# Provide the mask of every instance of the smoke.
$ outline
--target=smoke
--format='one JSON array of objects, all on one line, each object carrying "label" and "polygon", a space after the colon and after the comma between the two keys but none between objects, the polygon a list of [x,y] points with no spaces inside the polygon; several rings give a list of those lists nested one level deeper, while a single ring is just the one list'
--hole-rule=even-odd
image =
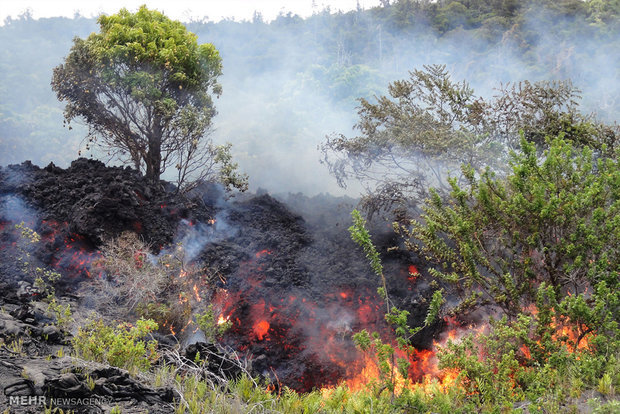
[{"label": "smoke", "polygon": [[[184,219],[182,219],[179,225],[179,229],[175,238],[175,245],[183,246],[183,261],[187,263],[194,262],[207,244],[212,243],[217,243],[226,239],[235,237],[239,230],[227,222],[227,210],[223,210],[217,213],[214,219],[207,223],[199,222],[194,222]],[[166,253],[165,250],[162,254]]]},{"label": "smoke", "polygon": [[9,222],[13,224],[18,224],[22,222],[27,225],[31,225],[35,223],[37,218],[36,212],[31,208],[18,196],[9,194],[0,196],[0,221]]},{"label": "smoke", "polygon": [[[355,11],[331,16],[324,11],[304,20],[294,16],[281,16],[271,23],[222,21],[218,23],[189,23],[188,28],[199,35],[199,42],[213,42],[222,55],[225,70],[221,80],[224,93],[216,103],[218,114],[214,120],[213,137],[216,143],[232,142],[235,159],[242,171],[249,173],[251,190],[263,188],[271,192],[302,192],[309,195],[324,193],[357,196],[362,189],[352,183],[347,190],[340,188],[321,162],[317,147],[328,134],[339,133],[351,136],[357,119],[355,98],[371,98],[376,94],[386,94],[388,82],[407,77],[407,71],[430,64],[446,64],[456,81],[467,79],[478,95],[489,97],[502,82],[572,79],[583,92],[584,112],[597,112],[605,121],[614,121],[620,101],[619,69],[620,55],[611,45],[617,44],[618,34],[611,29],[606,32],[594,29],[590,21],[534,9],[512,28],[506,19],[496,19],[475,30],[456,28],[441,36],[422,19],[416,22],[415,30],[399,31],[386,26],[385,20],[375,19],[373,13]],[[0,80],[4,107],[0,129],[0,164],[20,162],[26,157],[41,165],[52,161],[63,167],[73,158],[84,131],[70,131],[62,128],[61,107],[48,86],[52,67],[62,62],[74,35],[83,37],[97,28],[92,19],[15,20],[0,28],[0,41],[7,51],[0,59],[5,69]],[[567,31],[559,33],[548,27],[565,27]],[[33,56],[43,64],[32,64]],[[39,47],[42,41],[51,47]],[[54,116],[34,116],[46,113]]]}]

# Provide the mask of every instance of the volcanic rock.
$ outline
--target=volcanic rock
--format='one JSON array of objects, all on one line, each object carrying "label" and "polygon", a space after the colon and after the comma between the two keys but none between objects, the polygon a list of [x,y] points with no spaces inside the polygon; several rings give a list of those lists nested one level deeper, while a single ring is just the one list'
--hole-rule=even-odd
[{"label": "volcanic rock", "polygon": [[0,195],[9,194],[21,197],[30,205],[40,211],[44,220],[53,220],[60,223],[68,223],[68,232],[80,234],[96,246],[126,230],[132,230],[143,235],[145,239],[158,247],[171,242],[175,231],[178,218],[175,213],[181,212],[182,208],[176,205],[174,194],[164,190],[163,186],[153,186],[139,172],[128,167],[107,167],[99,161],[81,158],[71,163],[68,169],[61,169],[52,164],[42,169],[28,162],[0,169]]}]

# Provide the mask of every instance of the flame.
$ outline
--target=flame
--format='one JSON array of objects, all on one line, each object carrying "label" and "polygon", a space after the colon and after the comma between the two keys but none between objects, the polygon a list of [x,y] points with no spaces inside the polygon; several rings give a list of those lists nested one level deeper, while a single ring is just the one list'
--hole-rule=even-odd
[{"label": "flame", "polygon": [[527,345],[523,344],[520,348],[521,351],[524,355],[526,359],[531,359],[531,354],[529,348],[528,349]]},{"label": "flame", "polygon": [[253,331],[259,341],[263,339],[268,333],[270,326],[269,322],[265,320],[260,320],[253,325]]},{"label": "flame", "polygon": [[362,364],[363,368],[351,378],[345,381],[347,386],[353,391],[359,391],[365,389],[367,385],[378,379],[380,374],[378,365],[375,360],[366,353],[364,353]]},{"label": "flame", "polygon": [[[587,331],[587,327],[580,324],[576,327],[574,327],[567,325],[562,322],[558,322],[555,316],[553,316],[551,322],[551,327],[555,329],[555,333],[552,337],[552,339],[558,342],[566,344],[569,352],[574,352],[578,350],[586,350],[590,349],[590,341],[594,334]],[[534,316],[538,315],[538,310],[535,304],[529,304],[524,310]],[[522,347],[522,351],[527,359],[531,358],[528,348],[527,353]],[[581,335],[578,331],[582,331]]]},{"label": "flame", "polygon": [[193,287],[194,294],[197,301],[200,302],[202,300],[199,294],[198,288],[196,284],[194,284]]},{"label": "flame", "polygon": [[218,318],[217,323],[218,325],[222,325],[229,321],[230,316],[226,317],[222,316],[224,315],[220,315]]}]

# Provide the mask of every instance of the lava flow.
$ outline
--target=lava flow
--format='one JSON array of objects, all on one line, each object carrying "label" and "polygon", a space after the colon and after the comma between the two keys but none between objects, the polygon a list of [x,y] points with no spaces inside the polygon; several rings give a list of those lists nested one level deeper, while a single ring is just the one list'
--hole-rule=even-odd
[{"label": "lava flow", "polygon": [[[264,269],[268,269],[271,260],[276,260],[277,252],[266,249],[257,252],[252,259],[242,263],[240,272],[244,279],[238,290],[219,290],[214,297],[216,308],[221,310],[217,323],[231,322],[231,327],[224,337],[225,344],[254,356],[253,367],[264,375],[271,377],[273,381],[302,392],[320,388],[328,389],[344,381],[352,390],[360,390],[381,377],[377,362],[370,354],[359,351],[352,339],[353,334],[364,329],[370,332],[377,332],[388,342],[395,343],[384,320],[385,304],[377,294],[369,289],[343,286],[320,297],[311,297],[304,291],[280,292],[276,295],[264,286],[265,280]],[[434,350],[419,349],[407,355],[399,351],[399,356],[408,358],[410,362],[409,378],[413,382],[429,381],[433,378],[453,380],[456,375],[449,376],[438,371]],[[413,265],[408,268],[406,278],[411,278],[419,273]],[[402,389],[405,380],[396,378]]]},{"label": "lava flow", "polygon": [[92,277],[90,270],[92,263],[101,258],[101,254],[92,247],[85,238],[78,234],[72,233],[69,231],[67,223],[61,223],[51,220],[42,220],[39,229],[40,233],[49,253],[47,259],[49,265],[70,277],[77,277],[81,276]]}]

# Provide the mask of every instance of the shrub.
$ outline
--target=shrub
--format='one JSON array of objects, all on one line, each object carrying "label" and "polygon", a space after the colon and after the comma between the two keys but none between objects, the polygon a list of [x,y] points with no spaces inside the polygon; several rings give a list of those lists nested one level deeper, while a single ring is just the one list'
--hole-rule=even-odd
[{"label": "shrub", "polygon": [[158,343],[154,340],[147,341],[143,339],[151,332],[158,328],[157,324],[151,320],[139,319],[134,326],[125,323],[114,327],[107,326],[101,319],[92,321],[79,329],[77,334],[73,339],[73,347],[78,357],[88,360],[109,364],[117,367],[126,369],[134,373],[140,370],[148,370],[153,362],[159,358],[156,349]]}]

